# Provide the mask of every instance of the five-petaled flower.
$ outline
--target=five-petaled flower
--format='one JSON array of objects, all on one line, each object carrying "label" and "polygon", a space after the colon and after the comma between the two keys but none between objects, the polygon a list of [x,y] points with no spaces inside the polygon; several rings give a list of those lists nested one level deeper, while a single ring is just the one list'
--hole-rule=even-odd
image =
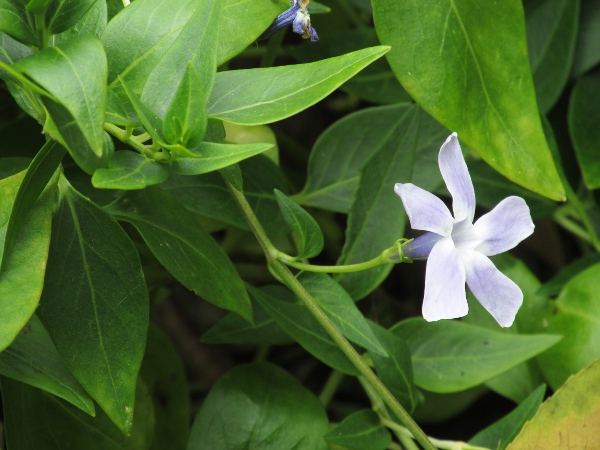
[{"label": "five-petaled flower", "polygon": [[441,147],[438,160],[441,173],[452,198],[454,218],[444,203],[434,195],[410,183],[395,185],[395,191],[401,198],[413,229],[423,230],[428,232],[403,247],[404,256],[414,259],[427,259],[425,289],[422,313],[427,321],[462,317],[468,313],[465,288],[465,281],[477,299],[502,327],[511,326],[523,300],[523,295],[519,287],[495,267],[488,257],[511,249],[533,233],[534,227],[528,206],[522,198],[514,196],[504,199],[490,212],[473,223],[475,208],[475,195],[472,182],[456,134],[454,132]]},{"label": "five-petaled flower", "polygon": [[289,0],[292,6],[278,16],[262,35],[257,39],[262,40],[269,38],[279,30],[290,25],[291,24],[294,33],[301,34],[304,39],[309,39],[313,42],[320,40],[316,32],[313,28],[310,21],[310,16],[307,10],[310,0]]}]

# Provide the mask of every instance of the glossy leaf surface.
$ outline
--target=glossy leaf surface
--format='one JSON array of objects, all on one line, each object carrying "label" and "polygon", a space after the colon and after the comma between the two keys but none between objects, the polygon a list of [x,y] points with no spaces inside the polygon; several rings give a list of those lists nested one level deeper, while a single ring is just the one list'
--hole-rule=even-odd
[{"label": "glossy leaf surface", "polygon": [[[52,212],[56,190],[56,185],[54,181],[38,199],[21,221],[21,226],[16,231],[11,253],[4,259],[0,276],[0,344],[0,351],[8,347],[28,321],[38,305],[43,288],[50,241]],[[0,249],[4,248],[5,234],[12,208],[19,188],[25,176],[25,172],[21,172],[0,181],[0,196],[3,200],[0,204]]]},{"label": "glossy leaf surface", "polygon": [[468,0],[443,1],[373,0],[373,10],[375,26],[381,43],[393,47],[387,58],[397,78],[419,105],[452,131],[458,132],[459,139],[479,153],[490,165],[516,183],[555,200],[564,199],[564,191],[550,154],[541,125],[528,58],[523,9],[520,0],[506,0],[493,5],[485,3],[476,7]]},{"label": "glossy leaf surface", "polygon": [[106,209],[118,219],[132,223],[140,233],[156,257],[182,284],[208,301],[222,308],[235,312],[250,321],[252,317],[251,304],[243,284],[230,259],[209,234],[200,227],[194,216],[187,211],[170,195],[156,188],[148,188],[142,191],[129,192]]},{"label": "glossy leaf surface", "polygon": [[60,188],[62,200],[54,219],[46,282],[44,286],[41,317],[59,352],[77,379],[119,428],[128,433],[132,427],[136,381],[144,350],[148,324],[148,295],[138,255],[132,242],[120,226],[104,211],[73,189],[65,179],[61,179]]},{"label": "glossy leaf surface", "polygon": [[329,447],[323,437],[328,430],[328,421],[323,405],[293,377],[277,366],[266,363],[256,363],[236,367],[223,376],[212,388],[193,424],[188,450],[228,450],[234,448],[308,448],[316,450],[324,450]]},{"label": "glossy leaf surface", "polygon": [[209,116],[230,122],[245,125],[257,125],[271,123],[288,117],[315,104],[365,67],[385,54],[390,48],[383,46],[365,49],[314,63],[259,69],[253,69],[219,72],[216,77],[214,89],[208,103]]},{"label": "glossy leaf surface", "polygon": [[92,178],[92,183],[96,188],[132,190],[137,189],[142,189],[148,186],[161,183],[167,180],[169,173],[168,167],[144,156],[138,153],[130,151],[122,150],[110,155],[108,159],[108,168],[100,168],[95,171]]},{"label": "glossy leaf surface", "polygon": [[546,350],[560,340],[560,336],[552,335],[512,335],[458,322],[443,321],[429,323],[420,318],[406,319],[395,326],[390,330],[406,340],[411,351],[415,381],[416,385],[433,392],[442,393],[456,392],[473,387],[506,371],[520,363]]}]

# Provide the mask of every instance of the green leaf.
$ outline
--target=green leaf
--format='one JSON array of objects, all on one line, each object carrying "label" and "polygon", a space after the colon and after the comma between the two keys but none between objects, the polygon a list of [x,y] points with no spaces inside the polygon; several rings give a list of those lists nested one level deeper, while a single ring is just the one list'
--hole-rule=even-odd
[{"label": "green leaf", "polygon": [[100,38],[107,24],[107,3],[104,1],[95,1],[85,14],[70,28],[63,32],[52,36],[50,40],[51,44],[55,46],[80,36],[87,35],[92,35],[98,38]]},{"label": "green leaf", "polygon": [[40,150],[29,166],[27,171],[20,185],[11,210],[4,237],[3,250],[0,257],[0,272],[3,267],[4,263],[9,257],[18,234],[20,230],[27,218],[31,209],[47,185],[51,180],[65,153],[65,149],[59,145],[54,141],[48,141]]},{"label": "green leaf", "polygon": [[155,450],[184,450],[188,439],[190,411],[189,391],[184,367],[173,345],[165,335],[155,327],[151,326],[149,331],[146,350],[140,371],[140,375],[148,389],[151,396],[155,419],[154,437],[150,449]]},{"label": "green leaf", "polygon": [[249,321],[252,321],[252,307],[244,286],[230,259],[209,234],[200,227],[195,217],[182,207],[174,197],[156,188],[148,188],[142,191],[129,192],[107,207],[108,211],[119,220],[124,220],[134,225],[159,261],[176,279],[189,289],[194,291],[204,299],[220,307],[237,313]]},{"label": "green leaf", "polygon": [[479,153],[490,165],[513,181],[529,189],[555,200],[563,200],[565,195],[542,130],[528,58],[522,5],[520,0],[506,0],[491,6],[474,7],[468,0],[414,2],[407,0],[373,0],[374,23],[381,43],[393,47],[387,57],[394,73],[403,86],[420,105],[448,129],[458,132],[459,139]]},{"label": "green leaf", "polygon": [[48,333],[39,319],[34,314],[10,346],[0,353],[0,374],[49,392],[66,400],[91,416],[95,416],[95,408],[92,400],[73,376],[58,353]]},{"label": "green leaf", "polygon": [[480,384],[543,352],[560,340],[560,335],[513,335],[459,322],[448,321],[428,323],[419,317],[400,322],[390,330],[406,340],[411,351],[416,385],[433,392],[442,393],[458,392]]},{"label": "green leaf", "polygon": [[[349,213],[356,190],[359,184],[360,173],[366,162],[384,147],[394,146],[395,140],[401,139],[400,130],[395,134],[393,130],[407,121],[406,112],[412,110],[408,104],[369,108],[348,115],[336,122],[323,133],[316,142],[309,159],[307,181],[301,193],[293,197],[302,204],[338,212]],[[417,169],[413,171],[414,183],[426,190],[433,190],[442,182],[437,165],[437,152],[447,134],[446,130],[428,116],[421,113],[424,128],[416,161]],[[404,150],[397,150],[400,155]],[[417,113],[413,111],[408,115]]]},{"label": "green leaf", "polygon": [[231,59],[257,40],[257,39],[268,27],[278,15],[290,6],[285,2],[276,2],[264,0],[222,0],[223,4],[222,17],[218,43],[217,62],[219,66]]},{"label": "green leaf", "polygon": [[[52,212],[56,190],[56,182],[49,185],[29,210],[28,214],[21,220],[19,228],[15,230],[16,234],[12,251],[3,261],[2,271],[0,275],[0,341],[0,351],[4,350],[16,337],[21,329],[26,325],[38,305],[44,284],[45,269],[47,262],[51,228]],[[0,181],[0,237],[0,249],[4,249],[6,230],[14,203],[20,186],[26,174],[22,172]]]},{"label": "green leaf", "polygon": [[374,352],[369,352],[378,376],[384,384],[409,413],[414,411],[417,405],[417,400],[414,389],[411,356],[407,343],[395,334],[373,322],[368,321],[369,325],[379,341],[387,351],[388,356],[384,357]]},{"label": "green leaf", "polygon": [[360,410],[348,416],[325,435],[325,440],[331,444],[338,445],[342,447],[354,450],[383,450],[387,449],[391,442],[391,434],[381,423],[379,416],[372,410]]},{"label": "green leaf", "polygon": [[[392,104],[411,101],[410,96],[397,81],[389,65],[385,59],[379,59],[343,84],[340,89],[359,98],[373,103]],[[375,32],[374,28],[361,28],[332,33],[321,36],[318,45],[290,46],[285,50],[300,62],[307,63],[318,61],[323,59],[341,55],[368,47],[379,45],[379,41]],[[309,10],[313,15],[313,2],[311,1]]]},{"label": "green leaf", "polygon": [[[142,102],[160,118],[164,121],[168,118],[167,111],[172,113],[178,108],[182,108],[177,114],[177,118],[202,111],[202,117],[199,122],[205,127],[205,98],[209,96],[214,82],[217,65],[216,61],[220,19],[222,7],[222,0],[205,0],[197,3],[193,14],[163,56],[149,74],[144,86],[141,97]],[[200,143],[205,130],[198,129],[195,138]],[[186,130],[187,120],[181,123],[182,132],[191,132]],[[188,63],[193,67],[192,72],[188,71]],[[190,91],[194,92],[194,97],[189,96]],[[195,97],[198,92],[201,92],[200,98]]]},{"label": "green leaf", "polygon": [[388,356],[387,351],[377,338],[375,333],[350,296],[328,275],[321,273],[302,272],[297,276],[298,280],[339,330],[346,338],[368,350],[384,357]]},{"label": "green leaf", "polygon": [[61,178],[60,187],[62,200],[54,218],[47,274],[40,311],[41,317],[59,352],[77,379],[117,426],[126,433],[131,432],[136,380],[143,355],[148,325],[148,295],[138,255],[130,239],[120,226],[100,208],[82,196],[69,185],[65,178]]},{"label": "green leaf", "polygon": [[273,144],[244,144],[236,145],[207,142],[202,142],[195,148],[185,153],[192,156],[177,157],[171,164],[172,171],[183,175],[199,175],[221,169],[261,153],[273,147]]},{"label": "green leaf", "polygon": [[[379,133],[367,135],[369,142],[360,137],[360,151],[364,151],[364,147],[371,149],[372,156],[360,169],[360,180],[349,215],[345,244],[338,264],[353,264],[369,260],[375,257],[403,236],[406,218],[400,199],[394,192],[394,184],[411,182],[424,189],[431,190],[441,182],[437,161],[440,146],[447,137],[447,131],[432,119],[416,105],[405,104],[379,108],[376,129]],[[393,266],[390,264],[359,272],[339,275],[335,278],[355,300],[364,297],[374,290],[387,276]]]},{"label": "green leaf", "polygon": [[169,175],[168,167],[144,156],[135,152],[123,150],[110,155],[108,159],[108,169],[100,168],[95,171],[92,178],[92,183],[96,188],[111,189],[122,189],[126,190],[141,189],[151,185],[161,183],[167,180]]},{"label": "green leaf", "polygon": [[103,126],[106,97],[106,83],[107,63],[103,47],[99,40],[91,36],[83,36],[66,43],[59,47],[49,47],[30,57],[16,63],[15,67],[31,78],[52,95],[53,99],[41,97],[48,114],[44,128],[67,149],[81,168],[89,174],[106,163]]},{"label": "green leaf", "polygon": [[361,50],[337,57],[313,63],[290,66],[229,71],[217,73],[214,89],[208,103],[209,116],[230,122],[245,125],[256,125],[274,122],[291,116],[311,106],[326,96],[369,64],[384,55],[390,49],[384,45]]},{"label": "green leaf", "polygon": [[567,83],[572,66],[580,14],[580,0],[528,0],[523,2],[526,20],[526,26],[528,50],[538,105],[541,113],[547,113],[555,103]]},{"label": "green leaf", "polygon": [[50,34],[55,34],[63,32],[75,25],[88,11],[99,0],[52,0],[50,3],[45,15],[46,27]]},{"label": "green leaf", "polygon": [[7,444],[9,448],[16,450],[42,449],[47,450],[81,449],[98,450],[149,450],[154,426],[154,410],[148,389],[140,382],[136,391],[134,424],[129,437],[124,435],[103,412],[99,410],[96,417],[91,417],[62,400],[40,390],[2,376],[1,381]]},{"label": "green leaf", "polygon": [[299,249],[299,255],[294,259],[299,259],[310,258],[318,255],[323,248],[324,242],[323,235],[319,226],[312,216],[285,195],[279,190],[274,191],[276,199],[285,221],[292,230],[296,238]]},{"label": "green leaf", "polygon": [[7,34],[22,44],[31,45],[38,45],[37,36],[31,26],[30,16],[26,11],[23,5],[14,0],[0,0],[0,31]]},{"label": "green leaf", "polygon": [[597,299],[597,294],[600,287],[600,264],[595,264],[570,279],[565,285],[555,302],[551,302],[544,312],[537,315],[537,324],[539,332],[562,334],[565,338],[554,347],[538,357],[538,363],[547,381],[554,390],[558,389],[568,377],[586,366],[600,354],[600,319],[600,305]]},{"label": "green leaf", "polygon": [[[119,81],[119,76],[129,86],[136,97],[140,98],[146,80],[181,32],[200,4],[193,0],[171,0],[167,2],[160,0],[146,0],[138,2],[133,2],[113,18],[108,24],[102,36],[102,41],[109,61],[108,86],[109,91],[107,108],[110,113],[106,116],[112,123],[123,125],[138,125],[139,121]],[[124,42],[135,42],[136,46],[123,45]]]},{"label": "green leaf", "polygon": [[119,78],[124,92],[135,111],[141,123],[152,138],[157,144],[165,145],[165,140],[163,132],[163,120],[159,117],[157,113],[153,111],[146,105],[140,99],[128,86],[124,79]]},{"label": "green leaf", "polygon": [[575,51],[572,68],[571,77],[575,78],[581,75],[590,69],[600,61],[600,6],[597,2],[583,1],[581,5],[580,21]]},{"label": "green leaf", "polygon": [[328,446],[323,437],[328,432],[328,420],[323,406],[313,394],[305,388],[293,377],[277,366],[266,363],[255,363],[236,367],[225,374],[212,388],[194,422],[187,450],[229,450],[235,448],[266,448],[281,449],[304,448],[313,450],[326,450]]},{"label": "green leaf", "polygon": [[568,117],[570,133],[575,151],[586,186],[590,189],[596,189],[600,187],[600,131],[598,124],[600,117],[598,106],[600,99],[600,72],[581,78],[576,84],[571,95]]},{"label": "green leaf", "polygon": [[202,140],[206,131],[207,126],[206,95],[203,89],[202,81],[200,75],[191,62],[187,66],[180,83],[165,114],[164,132],[166,140],[173,144],[180,144],[189,148],[197,146]]},{"label": "green leaf", "polygon": [[[218,322],[206,332],[202,335],[201,342],[212,345],[217,344],[247,344],[286,345],[294,342],[289,336],[265,310],[264,310],[256,300],[252,301],[253,319],[253,324],[234,313],[230,313]],[[262,291],[277,298],[286,298],[286,295],[293,302],[294,298],[290,291],[280,285],[268,285],[260,287]]]},{"label": "green leaf", "polygon": [[328,334],[324,331],[321,325],[303,305],[293,303],[287,300],[287,295],[283,296],[275,291],[268,292],[248,285],[248,289],[251,295],[285,332],[308,352],[324,363],[341,372],[350,375],[357,376],[359,372]]},{"label": "green leaf", "polygon": [[524,424],[534,416],[543,401],[546,389],[546,385],[541,385],[533,392],[510,413],[478,433],[474,437],[470,439],[469,444],[478,446],[491,448],[500,450],[504,450],[509,443],[517,436]]},{"label": "green leaf", "polygon": [[[210,173],[191,177],[174,174],[164,183],[159,187],[174,196],[188,209],[193,212],[237,227],[242,229],[249,230],[247,223],[230,193],[221,176],[217,173]],[[273,194],[274,188],[286,192],[286,182],[280,169],[269,158],[259,155],[239,163],[243,176],[244,194],[267,233],[287,233],[289,229],[282,216]]]}]

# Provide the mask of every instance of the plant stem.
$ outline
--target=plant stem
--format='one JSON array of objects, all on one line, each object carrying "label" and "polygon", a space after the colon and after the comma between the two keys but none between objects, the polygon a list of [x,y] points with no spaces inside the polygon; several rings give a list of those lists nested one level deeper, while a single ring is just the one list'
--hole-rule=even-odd
[{"label": "plant stem", "polygon": [[576,194],[573,190],[569,184],[565,188],[565,192],[568,200],[571,204],[573,208],[576,212],[579,218],[585,227],[589,235],[592,244],[596,251],[600,252],[600,240],[585,210],[585,208]]},{"label": "plant stem", "polygon": [[345,375],[343,373],[336,370],[333,370],[330,375],[320,393],[319,399],[324,406],[328,405],[335,394],[339,386]]},{"label": "plant stem", "polygon": [[146,155],[148,151],[148,147],[137,140],[135,136],[132,135],[130,129],[126,129],[124,130],[117,126],[113,124],[105,122],[104,127],[105,131],[106,131],[114,136],[122,142],[129,145],[142,154]]},{"label": "plant stem", "polygon": [[247,222],[264,251],[272,273],[297,296],[356,368],[366,381],[423,447],[428,450],[435,450],[435,448],[424,433],[371,369],[368,365],[332,322],[302,285],[290,271],[277,257],[280,252],[273,246],[242,192],[239,191],[224,178],[225,182],[245,217]]},{"label": "plant stem", "polygon": [[287,265],[300,270],[323,273],[345,273],[356,272],[391,263],[390,261],[384,258],[383,254],[378,256],[377,257],[365,262],[347,265],[326,266],[307,264],[294,261],[294,258],[286,254],[279,252],[277,259]]}]

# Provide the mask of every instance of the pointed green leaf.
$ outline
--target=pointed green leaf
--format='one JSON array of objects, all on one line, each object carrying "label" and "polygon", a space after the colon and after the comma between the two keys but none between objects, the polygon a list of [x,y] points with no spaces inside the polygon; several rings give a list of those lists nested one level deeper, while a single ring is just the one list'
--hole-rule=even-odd
[{"label": "pointed green leaf", "polygon": [[166,140],[172,144],[180,144],[186,147],[191,148],[197,146],[202,140],[206,131],[207,125],[207,115],[205,103],[206,101],[201,78],[191,61],[187,66],[180,83],[165,114],[164,132]]},{"label": "pointed green leaf", "polygon": [[0,353],[0,374],[41,389],[64,399],[88,414],[94,417],[95,409],[93,401],[73,376],[59,354],[48,333],[35,313],[10,346]]},{"label": "pointed green leaf", "polygon": [[[363,262],[378,256],[383,251],[403,236],[406,218],[401,201],[393,189],[395,183],[413,183],[423,189],[432,190],[441,182],[437,160],[439,149],[447,136],[447,131],[416,105],[403,104],[374,109],[371,118],[378,133],[368,134],[369,141],[361,139],[360,151],[368,147],[373,155],[360,169],[360,180],[349,215],[345,244],[338,264],[350,264]],[[363,298],[379,286],[387,276],[393,266],[389,264],[358,272],[339,275],[335,278],[355,300]]]},{"label": "pointed green leaf", "polygon": [[499,450],[504,450],[509,443],[518,435],[523,425],[533,417],[542,403],[546,389],[546,385],[541,385],[524,400],[512,411],[501,419],[478,433],[474,437],[469,440],[469,444],[478,446],[491,448]]},{"label": "pointed green leaf", "polygon": [[195,148],[186,152],[186,154],[191,156],[177,157],[171,164],[171,168],[173,172],[185,175],[199,175],[221,169],[261,153],[273,147],[273,144],[245,144],[235,145],[207,142],[203,142]]},{"label": "pointed green leaf", "polygon": [[99,0],[52,0],[50,3],[45,15],[46,28],[50,34],[56,34],[65,31],[75,25],[88,11]]},{"label": "pointed green leaf", "polygon": [[[31,55],[32,53],[31,49],[27,46],[20,43],[12,38],[8,35],[0,31],[0,61],[9,65],[11,65],[20,60]],[[6,81],[14,79],[0,67],[0,77]]]},{"label": "pointed green leaf", "polygon": [[476,7],[468,0],[439,1],[435,0],[415,2],[408,0],[373,0],[373,12],[376,29],[381,42],[392,47],[387,58],[397,78],[413,98],[428,112],[450,130],[458,132],[459,139],[480,154],[490,165],[516,183],[555,200],[563,200],[565,195],[542,130],[528,58],[523,9],[521,0],[507,0],[491,5],[486,3]]},{"label": "pointed green leaf", "polygon": [[97,38],[90,36],[83,36],[65,43],[59,47],[49,47],[30,57],[16,63],[15,67],[31,78],[52,95],[54,99],[40,97],[49,115],[44,128],[67,149],[81,168],[90,173],[105,164],[107,155],[104,150],[104,112],[106,100],[106,85],[107,63],[102,45]]},{"label": "pointed green leaf", "polygon": [[138,255],[130,239],[120,226],[107,213],[73,189],[65,179],[61,177],[60,188],[62,200],[54,219],[47,274],[41,309],[41,318],[62,357],[80,383],[121,430],[128,433],[132,425],[136,381],[144,350],[148,324],[148,295]]},{"label": "pointed green leaf", "polygon": [[142,191],[129,192],[114,203],[108,206],[107,210],[119,220],[124,220],[134,225],[159,261],[164,265],[167,270],[185,286],[213,304],[237,313],[249,321],[253,320],[251,304],[243,284],[231,260],[209,234],[200,227],[195,217],[190,213],[172,196],[156,188],[148,188]]},{"label": "pointed green leaf", "polygon": [[390,391],[409,413],[413,412],[417,405],[417,400],[414,389],[411,356],[407,343],[397,335],[369,320],[368,324],[379,341],[387,351],[388,356],[384,357],[374,352],[369,352],[378,376]]},{"label": "pointed green leaf", "polygon": [[109,157],[107,170],[102,168],[95,171],[92,178],[92,183],[96,188],[113,189],[122,189],[126,190],[141,189],[151,185],[161,183],[168,179],[169,174],[168,167],[144,156],[135,152],[123,150],[116,152]]},{"label": "pointed green leaf", "polygon": [[224,450],[249,448],[296,449],[326,450],[328,446],[323,437],[328,432],[328,421],[324,407],[314,395],[289,374],[277,366],[267,363],[256,363],[239,366],[229,371],[213,386],[194,422],[187,450]]},{"label": "pointed green leaf", "polygon": [[129,87],[124,79],[118,78],[121,84],[124,92],[128,100],[132,105],[139,120],[153,140],[163,146],[166,140],[163,133],[163,120],[159,117],[157,113],[153,111],[145,104],[141,100]]},{"label": "pointed green leaf", "polygon": [[268,292],[262,289],[258,289],[248,285],[248,290],[251,295],[285,332],[308,352],[324,363],[341,372],[350,375],[357,376],[359,372],[328,334],[324,331],[321,325],[303,305],[293,303],[287,300],[288,294],[283,295],[273,290]]},{"label": "pointed green leaf", "polygon": [[218,72],[214,88],[209,100],[208,109],[209,116],[234,123],[246,125],[256,125],[274,122],[291,116],[311,106],[326,96],[365,67],[385,54],[390,47],[380,46],[365,49],[314,63],[280,67],[241,70]]},{"label": "pointed green leaf", "polygon": [[[0,351],[4,350],[16,337],[21,329],[26,325],[38,305],[44,284],[45,271],[47,262],[51,228],[52,212],[56,190],[55,180],[45,190],[22,220],[19,228],[15,230],[14,244],[10,253],[3,261],[2,271],[0,275]],[[25,176],[25,172],[21,172],[0,181],[0,245],[3,251],[6,230],[13,205],[17,195],[19,187]]]},{"label": "pointed green leaf", "polygon": [[91,417],[83,412],[60,399],[43,391],[7,378],[1,377],[1,383],[7,444],[9,448],[17,450],[41,449],[48,450],[80,449],[99,450],[149,450],[154,429],[154,411],[148,390],[142,382],[138,383],[135,399],[135,416],[130,436],[124,435],[100,409],[96,417]]},{"label": "pointed green leaf", "polygon": [[18,234],[20,230],[27,218],[31,209],[47,185],[51,180],[65,153],[65,149],[59,145],[54,141],[48,141],[39,151],[29,166],[27,171],[20,185],[11,210],[4,237],[3,250],[0,257],[0,273],[4,263],[9,257]]},{"label": "pointed green leaf", "polygon": [[600,129],[598,125],[600,118],[600,110],[598,106],[600,99],[600,74],[596,73],[581,78],[576,84],[571,95],[568,117],[570,133],[577,158],[586,186],[590,189],[596,189],[600,187]]},{"label": "pointed green leaf", "polygon": [[547,334],[531,335],[516,335],[499,332],[461,322],[445,321],[429,323],[420,318],[412,318],[399,323],[389,330],[405,339],[411,351],[415,381],[415,385],[436,393],[448,393],[461,391],[478,385],[545,351],[560,340],[560,336]]},{"label": "pointed green leaf", "polygon": [[[135,112],[127,97],[119,80],[119,76],[131,87],[131,91],[139,98],[142,94],[143,87],[150,73],[156,66],[180,33],[200,3],[194,0],[146,0],[139,2],[133,2],[117,14],[108,24],[102,36],[102,41],[104,45],[109,63],[108,88],[110,93],[108,97],[108,108],[112,113],[108,117],[114,123],[124,125],[135,125],[137,121]],[[124,42],[136,42],[136,46],[123,45]]]},{"label": "pointed green leaf", "polygon": [[354,450],[383,450],[387,449],[391,442],[391,433],[382,425],[378,414],[372,410],[360,410],[348,416],[324,436],[328,443]]},{"label": "pointed green leaf", "polygon": [[102,1],[95,1],[85,14],[71,27],[63,32],[52,36],[50,40],[51,44],[55,46],[67,41],[83,35],[92,35],[98,38],[100,38],[107,24],[107,17],[108,13],[107,3]]},{"label": "pointed green leaf", "polygon": [[388,354],[384,347],[379,341],[363,315],[350,297],[339,284],[326,274],[319,273],[301,272],[297,278],[307,291],[344,336],[351,341],[370,351],[374,352],[387,358]]},{"label": "pointed green leaf", "polygon": [[544,114],[548,112],[557,100],[568,80],[573,60],[580,13],[580,0],[528,0],[523,2],[526,20],[526,24],[528,51],[539,110]]},{"label": "pointed green leaf", "polygon": [[299,248],[299,253],[296,259],[310,258],[318,255],[323,248],[324,242],[323,235],[319,226],[312,216],[303,209],[279,190],[274,190],[275,197],[284,218],[296,237]]}]

